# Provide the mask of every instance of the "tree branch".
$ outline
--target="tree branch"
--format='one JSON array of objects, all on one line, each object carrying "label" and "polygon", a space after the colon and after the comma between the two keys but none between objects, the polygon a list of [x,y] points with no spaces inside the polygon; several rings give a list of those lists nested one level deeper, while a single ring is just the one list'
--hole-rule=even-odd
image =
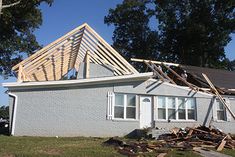
[{"label": "tree branch", "polygon": [[20,1],[7,5],[4,5],[1,7],[2,9],[11,7],[16,5],[20,3]]}]

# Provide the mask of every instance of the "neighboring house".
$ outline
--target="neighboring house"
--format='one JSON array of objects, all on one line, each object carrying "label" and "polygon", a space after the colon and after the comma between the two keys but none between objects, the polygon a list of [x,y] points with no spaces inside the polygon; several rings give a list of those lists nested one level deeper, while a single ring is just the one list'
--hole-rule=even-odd
[{"label": "neighboring house", "polygon": [[[212,125],[225,131],[235,133],[235,121],[220,102],[210,93],[199,91],[195,91],[188,87],[170,83],[156,78],[153,72],[140,73],[119,54],[92,29],[86,23],[77,28],[37,52],[14,67],[13,70],[18,74],[18,82],[12,83],[4,83],[3,86],[8,88],[10,111],[10,130],[12,135],[17,136],[97,136],[101,137],[114,136],[123,136],[137,129],[150,127],[171,129],[173,127],[191,127],[195,125]],[[229,93],[224,97],[229,105],[231,110],[235,112],[235,100],[233,94]],[[63,80],[64,78],[72,76],[73,80]],[[234,83],[234,78],[230,82],[226,82],[229,88],[229,83]]]}]

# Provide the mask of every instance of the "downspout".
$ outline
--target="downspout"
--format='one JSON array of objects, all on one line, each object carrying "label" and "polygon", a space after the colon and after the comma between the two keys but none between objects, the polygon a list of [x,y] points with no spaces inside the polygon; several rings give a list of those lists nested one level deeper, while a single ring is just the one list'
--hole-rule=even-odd
[{"label": "downspout", "polygon": [[10,92],[8,92],[8,94],[9,96],[14,98],[13,104],[12,107],[11,122],[11,127],[10,134],[13,135],[14,135],[15,131],[15,127],[16,113],[18,99],[17,95],[14,94]]}]

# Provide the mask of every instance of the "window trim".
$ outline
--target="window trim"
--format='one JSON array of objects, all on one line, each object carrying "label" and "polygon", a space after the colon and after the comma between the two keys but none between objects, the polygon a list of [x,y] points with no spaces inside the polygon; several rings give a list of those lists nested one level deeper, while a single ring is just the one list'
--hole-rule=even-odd
[{"label": "window trim", "polygon": [[[157,119],[155,120],[160,121],[164,121],[181,122],[192,122],[197,121],[196,111],[197,111],[196,99],[192,97],[185,97],[169,96],[155,96],[156,102],[157,110],[154,111],[157,112],[157,117],[156,117]],[[166,114],[165,119],[160,119],[158,116],[158,99],[159,97],[163,97],[165,100],[164,99],[165,104],[165,108]],[[175,102],[175,119],[167,119],[169,118],[168,113],[168,98],[174,98]],[[178,103],[179,98],[184,98],[185,103],[186,102],[184,110],[185,110],[185,119],[179,119],[179,111],[178,113],[179,101]],[[187,100],[189,99],[193,99],[194,101],[195,108],[194,109],[190,109],[190,110],[194,110],[194,119],[189,119],[188,116],[188,110],[189,110],[188,106],[188,102]],[[159,108],[162,109],[164,108]]]},{"label": "window trim", "polygon": [[[126,93],[114,93],[114,103],[112,111],[113,109],[113,115],[112,119],[116,121],[136,121],[138,120],[137,113],[138,113],[137,110],[137,96],[136,94]],[[115,115],[115,106],[119,106],[121,105],[116,105],[115,100],[117,94],[120,94],[124,96],[125,97],[123,99],[124,103],[122,107],[124,107],[124,111],[123,118],[116,118]],[[126,115],[127,107],[135,108],[135,118],[127,118]],[[127,106],[127,95],[131,95],[135,96],[135,107],[133,106]]]},{"label": "window trim", "polygon": [[[217,122],[227,122],[228,120],[227,121],[228,117],[227,119],[227,113],[228,111],[227,110],[221,102],[220,101],[219,99],[216,99],[216,110],[217,118]],[[218,119],[218,112],[221,111],[219,112],[223,111],[224,117],[224,119]],[[222,104],[223,110],[220,110],[218,107],[218,106],[220,103]],[[226,101],[225,98],[224,101]]]}]

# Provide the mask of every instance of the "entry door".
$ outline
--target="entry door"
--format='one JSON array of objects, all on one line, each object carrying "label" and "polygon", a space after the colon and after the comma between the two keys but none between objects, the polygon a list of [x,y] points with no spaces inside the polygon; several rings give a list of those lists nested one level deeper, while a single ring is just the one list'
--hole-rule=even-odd
[{"label": "entry door", "polygon": [[152,126],[152,97],[145,96],[141,96],[140,99],[140,128],[147,128]]}]

